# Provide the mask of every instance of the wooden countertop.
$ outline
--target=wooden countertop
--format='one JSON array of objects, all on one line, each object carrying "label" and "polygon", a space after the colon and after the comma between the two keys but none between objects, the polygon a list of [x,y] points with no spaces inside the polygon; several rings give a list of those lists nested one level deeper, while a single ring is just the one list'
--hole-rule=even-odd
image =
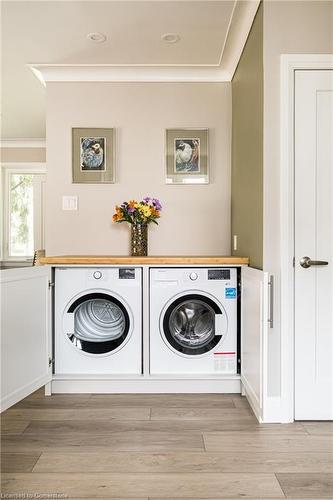
[{"label": "wooden countertop", "polygon": [[158,256],[136,257],[130,256],[86,255],[66,255],[62,256],[47,256],[39,258],[39,264],[60,265],[80,265],[78,264],[92,265],[96,264],[101,265],[145,265],[158,264],[163,265],[182,264],[187,265],[191,264],[196,265],[200,264],[219,265],[249,265],[249,257],[221,256]]}]

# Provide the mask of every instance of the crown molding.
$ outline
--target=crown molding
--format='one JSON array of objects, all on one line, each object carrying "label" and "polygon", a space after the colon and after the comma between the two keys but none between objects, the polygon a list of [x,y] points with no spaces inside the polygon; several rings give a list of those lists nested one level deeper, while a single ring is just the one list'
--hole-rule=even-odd
[{"label": "crown molding", "polygon": [[44,138],[30,139],[21,138],[17,139],[4,139],[0,140],[0,148],[46,148],[46,141]]},{"label": "crown molding", "polygon": [[45,87],[47,83],[54,82],[225,82],[231,80],[231,75],[227,72],[223,71],[220,67],[210,66],[171,66],[167,65],[163,66],[159,65],[115,65],[109,64],[98,65],[88,64],[84,65],[38,64],[28,64],[35,75]]},{"label": "crown molding", "polygon": [[[163,2],[167,1],[165,0],[70,0],[75,3],[78,2],[87,2],[91,3],[96,2],[107,2],[109,3],[122,1],[120,2],[133,2],[140,3],[138,2],[148,1],[156,3]],[[211,0],[166,0],[169,2],[198,2],[209,1]],[[45,0],[26,0],[24,1],[28,3],[33,2],[45,2]],[[67,2],[69,0],[51,0],[55,3]],[[22,0],[8,0],[6,1],[15,2],[22,2]],[[222,2],[226,0],[224,0],[212,0],[218,2]],[[240,0],[243,1],[245,0]]]},{"label": "crown molding", "polygon": [[33,63],[27,65],[38,79],[45,87],[47,83],[64,82],[230,82],[232,79],[248,37],[255,16],[261,0],[236,0],[232,13],[226,36],[222,48],[220,59],[216,64],[197,64],[193,65],[181,64],[61,64]]},{"label": "crown molding", "polygon": [[230,79],[232,80],[240,59],[252,26],[256,14],[262,0],[256,0],[242,1],[238,0],[235,5],[228,30],[226,41],[222,53],[220,61],[220,66],[230,75]]}]

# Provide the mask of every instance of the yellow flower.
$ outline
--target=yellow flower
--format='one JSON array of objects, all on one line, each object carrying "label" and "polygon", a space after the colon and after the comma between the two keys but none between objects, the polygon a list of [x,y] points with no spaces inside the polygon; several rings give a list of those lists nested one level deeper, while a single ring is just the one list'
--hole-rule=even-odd
[{"label": "yellow flower", "polygon": [[151,216],[151,208],[148,206],[140,204],[139,209],[142,214],[147,218]]}]

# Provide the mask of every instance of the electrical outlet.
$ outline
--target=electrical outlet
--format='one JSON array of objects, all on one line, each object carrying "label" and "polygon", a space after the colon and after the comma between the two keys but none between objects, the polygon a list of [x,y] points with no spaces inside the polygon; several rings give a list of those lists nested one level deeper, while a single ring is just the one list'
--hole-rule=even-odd
[{"label": "electrical outlet", "polygon": [[236,251],[237,251],[238,241],[238,237],[239,236],[235,235],[233,237],[233,250]]}]

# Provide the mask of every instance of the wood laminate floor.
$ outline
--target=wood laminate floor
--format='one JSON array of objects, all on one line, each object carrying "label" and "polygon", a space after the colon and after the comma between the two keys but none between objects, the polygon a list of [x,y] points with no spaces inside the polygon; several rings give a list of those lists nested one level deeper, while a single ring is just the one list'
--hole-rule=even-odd
[{"label": "wood laminate floor", "polygon": [[333,498],[333,422],[308,422],[282,425],[276,424],[259,425],[245,399],[238,395],[198,394],[140,395],[56,395],[45,397],[42,391],[38,391],[2,414],[2,446],[1,450],[2,498],[45,498],[178,500],[250,498],[260,500],[285,498],[302,499],[316,499]]}]

